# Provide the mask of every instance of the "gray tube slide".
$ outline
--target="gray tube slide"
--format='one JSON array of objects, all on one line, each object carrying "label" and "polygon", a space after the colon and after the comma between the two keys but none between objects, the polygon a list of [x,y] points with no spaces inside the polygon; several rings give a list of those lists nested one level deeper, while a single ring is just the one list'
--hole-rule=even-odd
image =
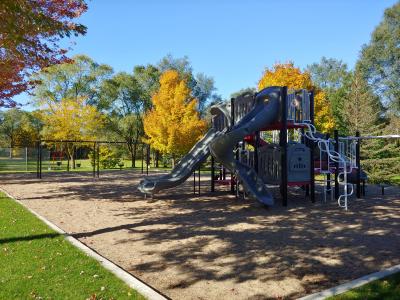
[{"label": "gray tube slide", "polygon": [[[171,188],[181,184],[189,177],[198,166],[201,163],[210,155],[209,144],[217,137],[224,134],[226,130],[218,131],[213,128],[211,128],[201,140],[196,143],[188,153],[188,154],[184,156],[169,174],[163,176],[151,177],[146,177],[145,179],[141,180],[138,189],[143,193],[152,195],[157,193],[161,190]],[[217,105],[211,109],[211,113],[214,114],[222,113],[227,117],[229,125],[230,118],[226,107]]]},{"label": "gray tube slide", "polygon": [[269,192],[261,178],[257,174],[254,169],[238,161],[234,157],[233,150],[238,142],[242,141],[244,137],[257,131],[279,119],[280,95],[280,87],[270,87],[263,90],[256,95],[256,100],[255,107],[236,124],[233,127],[228,133],[217,137],[210,143],[210,150],[215,159],[233,172],[235,172],[242,183],[245,189],[250,195],[254,196],[257,200],[266,205],[273,205],[274,201],[272,196]]}]

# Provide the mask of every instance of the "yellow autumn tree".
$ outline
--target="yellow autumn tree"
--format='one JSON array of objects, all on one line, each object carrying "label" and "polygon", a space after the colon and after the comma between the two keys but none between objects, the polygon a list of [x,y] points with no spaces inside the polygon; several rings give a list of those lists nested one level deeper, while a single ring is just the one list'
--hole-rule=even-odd
[{"label": "yellow autumn tree", "polygon": [[[78,98],[76,99],[64,99],[59,102],[53,104],[49,107],[41,111],[41,118],[44,124],[42,134],[44,139],[53,140],[92,140],[96,139],[97,135],[104,124],[104,116],[93,106],[87,104],[84,98]],[[69,160],[74,157],[73,152],[75,148],[72,143],[67,143],[65,149]]]},{"label": "yellow autumn tree", "polygon": [[196,109],[198,101],[190,96],[190,90],[185,80],[181,78],[178,72],[174,70],[168,70],[161,75],[159,80],[160,86],[158,91],[152,98],[153,108],[144,116],[144,130],[147,137],[145,142],[150,144],[153,148],[165,154],[171,154],[174,164],[177,157],[187,153],[194,144],[204,135],[207,125],[205,121],[200,119],[198,111]]},{"label": "yellow autumn tree", "polygon": [[269,86],[286,86],[290,89],[305,89],[310,90],[314,89],[315,93],[314,97],[315,117],[315,124],[318,130],[322,132],[331,132],[335,126],[334,119],[326,95],[322,90],[316,89],[312,82],[310,74],[307,72],[302,72],[299,68],[295,67],[293,62],[282,64],[275,64],[272,69],[266,69],[258,84],[258,89],[260,90]]}]

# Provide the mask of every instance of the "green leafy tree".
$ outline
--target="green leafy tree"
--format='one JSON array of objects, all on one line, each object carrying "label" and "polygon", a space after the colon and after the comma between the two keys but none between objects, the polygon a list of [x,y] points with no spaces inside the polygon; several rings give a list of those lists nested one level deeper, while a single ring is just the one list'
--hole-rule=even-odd
[{"label": "green leafy tree", "polygon": [[255,87],[249,87],[241,89],[236,92],[232,93],[230,96],[230,98],[235,98],[243,94],[248,93],[253,94],[258,91],[257,90]]},{"label": "green leafy tree", "polygon": [[342,87],[347,79],[348,73],[348,69],[347,65],[342,60],[338,60],[333,58],[322,57],[320,62],[311,64],[307,66],[306,70],[311,74],[311,78],[315,85],[322,89],[327,90],[336,90]]},{"label": "green leafy tree", "polygon": [[113,71],[110,66],[103,64],[98,64],[89,57],[84,55],[76,55],[71,63],[67,63],[51,66],[36,75],[34,79],[40,82],[36,87],[34,91],[34,98],[39,105],[47,104],[50,107],[55,103],[59,103],[62,99],[76,99],[85,97],[87,104],[94,105],[101,110],[105,104],[101,102],[100,94],[103,81],[111,77]]},{"label": "green leafy tree", "polygon": [[369,44],[363,46],[359,60],[357,64],[357,69],[359,69],[372,87],[375,93],[380,96],[384,103],[398,114],[400,114],[400,24],[400,2],[385,10],[383,19],[373,32]]},{"label": "green leafy tree", "polygon": [[193,72],[193,69],[187,56],[180,58],[175,58],[171,55],[167,55],[161,59],[157,66],[160,72],[163,73],[169,70],[173,70],[177,71],[180,75],[182,79],[186,81],[189,88],[190,88],[192,97],[198,99],[198,110],[202,116],[206,113],[206,110],[210,103],[217,101],[222,99],[219,95],[214,92],[216,91],[214,79],[208,76],[203,73],[197,73],[196,76]]},{"label": "green leafy tree", "polygon": [[0,112],[0,144],[3,146],[12,148],[17,147],[26,147],[34,145],[35,141],[39,139],[38,122],[36,118],[30,113],[14,108],[13,108],[6,111]]},{"label": "green leafy tree", "polygon": [[144,132],[143,125],[143,114],[150,108],[151,104],[148,92],[142,88],[135,76],[124,72],[121,72],[112,77],[111,79],[104,81],[102,88],[102,100],[107,111],[106,124],[106,128],[108,132],[108,136],[113,139],[126,141],[131,158],[133,168],[135,166],[137,147],[139,142],[143,136]]},{"label": "green leafy tree", "polygon": [[142,97],[146,98],[145,100],[149,102],[151,101],[151,97],[156,93],[159,87],[159,78],[161,74],[160,70],[154,65],[149,64],[145,66],[141,65],[135,66],[133,72],[133,76],[139,85],[142,91]]},{"label": "green leafy tree", "polygon": [[348,67],[343,61],[331,58],[322,57],[320,62],[311,64],[312,65],[307,66],[306,71],[310,74],[312,79],[316,86],[324,91],[330,104],[336,127],[339,131],[340,134],[347,134],[349,128],[348,127],[344,119],[343,111],[345,102],[348,97],[352,78],[352,73],[348,71]]}]

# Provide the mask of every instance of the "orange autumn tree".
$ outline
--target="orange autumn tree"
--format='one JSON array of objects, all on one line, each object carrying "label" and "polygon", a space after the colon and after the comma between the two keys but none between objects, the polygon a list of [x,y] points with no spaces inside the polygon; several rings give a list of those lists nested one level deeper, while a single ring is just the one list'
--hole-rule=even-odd
[{"label": "orange autumn tree", "polygon": [[316,88],[315,87],[308,72],[303,72],[298,68],[294,66],[293,62],[282,64],[275,64],[272,69],[266,69],[258,84],[258,89],[260,90],[269,86],[286,86],[290,89],[305,89],[310,90],[314,89],[315,93],[314,99],[315,115],[315,124],[318,130],[322,132],[331,132],[335,126],[334,119],[326,95],[323,91]]},{"label": "orange autumn tree", "polygon": [[153,108],[144,116],[144,130],[147,137],[144,141],[163,154],[171,154],[174,165],[176,158],[188,152],[193,145],[204,135],[207,125],[205,121],[200,119],[198,111],[196,109],[198,100],[191,97],[191,92],[185,80],[181,78],[178,72],[174,70],[168,70],[162,74],[159,80],[160,86],[158,91],[152,98]]}]

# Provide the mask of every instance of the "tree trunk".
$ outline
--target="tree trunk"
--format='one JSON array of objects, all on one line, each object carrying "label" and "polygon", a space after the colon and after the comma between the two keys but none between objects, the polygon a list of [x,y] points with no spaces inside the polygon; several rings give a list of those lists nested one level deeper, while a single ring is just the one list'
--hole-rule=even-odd
[{"label": "tree trunk", "polygon": [[158,151],[156,149],[155,154],[155,167],[158,168],[159,166],[159,156],[160,156]]},{"label": "tree trunk", "polygon": [[176,160],[175,155],[173,155],[171,160],[172,162],[172,170],[175,166],[175,162]]},{"label": "tree trunk", "polygon": [[137,151],[137,142],[136,140],[133,146],[132,159],[132,166],[133,168],[136,167],[136,163]]},{"label": "tree trunk", "polygon": [[76,165],[75,154],[76,150],[75,145],[73,145],[72,150],[72,166],[75,171]]},{"label": "tree trunk", "polygon": [[10,149],[9,158],[12,159],[13,157],[12,150],[13,152],[14,143],[12,139],[11,138]]},{"label": "tree trunk", "polygon": [[70,171],[70,163],[71,159],[73,156],[73,151],[71,147],[70,149],[70,146],[67,142],[66,147],[66,152],[65,150],[67,157],[67,171]]}]

